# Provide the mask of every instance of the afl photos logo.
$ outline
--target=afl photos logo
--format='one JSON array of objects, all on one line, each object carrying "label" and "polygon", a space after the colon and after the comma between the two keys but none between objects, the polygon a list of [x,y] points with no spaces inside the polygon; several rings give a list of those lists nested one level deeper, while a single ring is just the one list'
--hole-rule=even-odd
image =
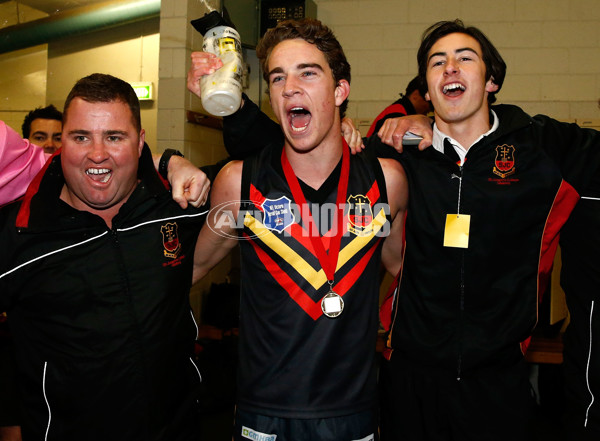
[{"label": "afl photos logo", "polygon": [[505,178],[515,173],[516,170],[515,165],[515,150],[514,146],[510,146],[505,144],[496,147],[496,152],[495,165],[493,168],[493,173],[501,177],[501,178]]},{"label": "afl photos logo", "polygon": [[178,228],[177,224],[173,222],[174,223],[168,223],[162,226],[161,227],[161,232],[163,239],[163,252],[165,257],[168,257],[173,259],[177,258],[181,250],[181,244],[179,241],[178,232]]}]

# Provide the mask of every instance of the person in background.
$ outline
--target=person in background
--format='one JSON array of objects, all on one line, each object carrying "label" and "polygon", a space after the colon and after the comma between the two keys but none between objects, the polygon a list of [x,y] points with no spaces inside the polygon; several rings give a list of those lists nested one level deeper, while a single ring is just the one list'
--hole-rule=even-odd
[{"label": "person in background", "polygon": [[375,119],[369,129],[366,136],[369,137],[379,132],[385,120],[389,118],[395,118],[410,115],[418,114],[427,115],[431,110],[430,102],[424,98],[423,88],[420,77],[416,76],[407,85],[405,93],[396,101],[384,109]]},{"label": "person in background", "polygon": [[[8,313],[16,353],[21,401],[21,426],[24,439],[73,440],[198,440],[198,387],[201,379],[192,358],[197,329],[188,301],[196,241],[207,209],[190,207],[184,210],[173,200],[164,181],[156,172],[141,124],[138,98],[129,84],[109,75],[93,74],[76,82],[65,103],[62,147],[32,183],[23,199],[0,209],[0,310]],[[166,179],[167,163],[158,168]],[[205,175],[194,167],[199,181]]]},{"label": "person in background", "polygon": [[[377,315],[380,261],[394,274],[400,267],[403,217],[407,199],[404,173],[398,161],[377,158],[367,153],[352,157],[339,132],[350,89],[350,68],[342,49],[331,30],[315,19],[282,21],[262,38],[256,50],[268,85],[270,102],[285,137],[251,158],[230,163],[218,175],[211,194],[211,206],[223,209],[211,212],[199,238],[193,280],[206,274],[240,239],[242,275],[238,388],[234,440],[256,439],[290,441],[377,440],[375,347],[378,327]],[[220,66],[212,55],[195,53],[187,86],[200,96],[199,76],[210,73],[209,65]],[[233,219],[244,219],[243,232],[219,215],[229,213]]]},{"label": "person in background", "polygon": [[26,116],[22,125],[22,133],[24,138],[29,139],[29,141],[43,149],[45,153],[52,154],[61,147],[62,119],[62,113],[53,105],[42,108],[41,107],[31,111]]}]

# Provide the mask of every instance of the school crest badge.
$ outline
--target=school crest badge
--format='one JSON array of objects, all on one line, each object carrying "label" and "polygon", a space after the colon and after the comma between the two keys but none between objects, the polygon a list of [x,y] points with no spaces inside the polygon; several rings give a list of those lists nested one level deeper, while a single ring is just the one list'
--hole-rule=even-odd
[{"label": "school crest badge", "polygon": [[264,225],[267,229],[276,231],[280,233],[286,228],[295,222],[295,217],[291,205],[291,200],[285,196],[283,196],[275,200],[269,199],[265,199],[261,206],[264,212]]},{"label": "school crest badge", "polygon": [[173,259],[177,258],[181,250],[181,244],[179,240],[178,233],[178,227],[176,222],[171,222],[161,226],[161,232],[163,239],[163,252],[165,257],[168,257]]},{"label": "school crest badge", "polygon": [[373,213],[370,200],[367,196],[361,195],[352,196],[352,194],[348,199],[348,231],[349,231],[358,236],[366,236],[372,232]]},{"label": "school crest badge", "polygon": [[514,146],[510,146],[505,144],[496,147],[496,152],[495,165],[493,168],[493,173],[501,177],[501,178],[505,178],[515,173],[516,170],[515,165],[515,150]]}]

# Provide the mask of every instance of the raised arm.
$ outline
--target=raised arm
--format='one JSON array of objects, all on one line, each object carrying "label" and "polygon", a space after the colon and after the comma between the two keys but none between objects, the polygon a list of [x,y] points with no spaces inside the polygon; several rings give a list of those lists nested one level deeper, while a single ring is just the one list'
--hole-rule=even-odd
[{"label": "raised arm", "polygon": [[[223,137],[226,150],[232,159],[244,159],[261,150],[272,143],[279,144],[283,143],[284,137],[279,124],[271,119],[259,109],[260,108],[243,93],[241,108],[233,114],[223,118]],[[187,89],[200,98],[201,94],[200,78],[204,75],[210,74],[222,66],[222,62],[215,55],[203,52],[192,52],[191,57],[191,65],[187,75]],[[351,120],[346,120],[342,123],[341,132],[351,148],[359,148],[362,144],[360,133],[354,126]]]},{"label": "raised arm", "polygon": [[29,184],[41,169],[50,155],[44,153],[43,149],[31,144],[28,140],[24,139],[4,122],[0,120],[0,206],[17,199],[23,196]]}]

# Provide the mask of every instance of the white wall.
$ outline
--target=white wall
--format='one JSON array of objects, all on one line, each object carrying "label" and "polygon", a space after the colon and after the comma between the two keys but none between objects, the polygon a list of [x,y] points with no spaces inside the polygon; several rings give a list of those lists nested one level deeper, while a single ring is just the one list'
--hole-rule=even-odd
[{"label": "white wall", "polygon": [[[159,31],[159,19],[151,19],[144,21],[93,33],[75,38],[69,38],[48,44],[47,88],[46,101],[55,105],[62,110],[66,96],[78,79],[96,72],[113,75],[129,82],[152,82],[156,93],[158,86]],[[157,101],[140,101],[142,127],[146,130],[146,140],[150,147],[155,151],[157,135]]]},{"label": "white wall", "polygon": [[507,76],[502,90],[498,95],[498,102],[510,102],[521,106],[530,113],[544,113],[560,119],[600,118],[598,103],[600,96],[600,0],[431,0],[314,0],[318,6],[318,18],[333,29],[341,43],[352,66],[352,86],[348,116],[356,118],[373,118],[387,105],[396,99],[417,71],[416,54],[422,32],[430,25],[438,21],[458,18],[481,29],[495,45],[508,65]]},{"label": "white wall", "polygon": [[47,83],[46,79],[47,65],[47,45],[41,45],[24,49],[0,55],[0,103],[0,118],[19,133],[21,133],[21,126],[25,117],[29,111],[37,107],[44,107],[46,103],[46,95]]},{"label": "white wall", "polygon": [[[0,54],[0,118],[20,133],[24,117],[32,109],[52,104],[62,111],[67,94],[78,79],[89,74],[96,72],[111,74],[129,82],[151,81],[158,89],[159,29],[159,19],[151,19],[124,26],[73,37],[26,49]],[[142,125],[146,130],[146,138],[149,145],[154,149],[157,142],[157,100],[141,102]]]}]

